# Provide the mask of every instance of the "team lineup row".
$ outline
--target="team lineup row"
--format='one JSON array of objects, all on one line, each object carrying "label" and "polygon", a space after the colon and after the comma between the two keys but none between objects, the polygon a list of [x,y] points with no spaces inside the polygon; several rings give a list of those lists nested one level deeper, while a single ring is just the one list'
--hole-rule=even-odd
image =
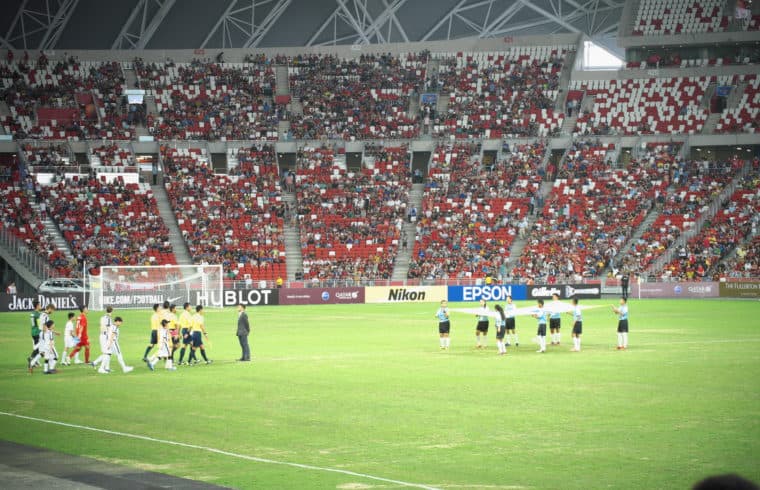
[{"label": "team lineup row", "polygon": [[[214,362],[207,357],[203,338],[209,339],[205,326],[203,306],[199,305],[194,308],[188,303],[184,303],[182,313],[177,317],[175,305],[166,302],[162,305],[154,304],[151,320],[150,342],[143,357],[149,369],[153,370],[159,361],[164,361],[167,370],[176,370],[174,363],[175,352],[179,351],[179,365],[191,365],[201,362],[197,357],[198,350],[206,364]],[[107,307],[105,315],[101,317],[99,327],[99,339],[101,354],[96,360],[90,362],[90,343],[88,331],[87,307],[82,305],[78,316],[69,311],[66,325],[63,332],[65,348],[61,360],[62,365],[83,364],[79,357],[80,350],[84,350],[85,363],[97,368],[100,374],[109,374],[112,355],[116,357],[123,371],[127,373],[135,369],[125,363],[119,341],[120,328],[124,322],[120,316],[113,317],[113,307]],[[59,357],[55,344],[55,337],[60,334],[55,331],[55,323],[51,316],[55,310],[55,305],[49,304],[42,310],[39,301],[35,300],[33,304],[33,310],[30,315],[33,350],[27,359],[29,372],[33,372],[35,367],[42,366],[45,374],[54,374]],[[158,345],[157,352],[151,356],[150,351]],[[185,352],[189,352],[188,361],[184,361]]]},{"label": "team lineup row", "polygon": [[[450,334],[451,330],[450,311],[456,311],[466,313],[474,312],[477,319],[476,330],[476,349],[484,349],[486,338],[489,328],[489,317],[495,317],[496,343],[499,356],[507,353],[506,349],[513,341],[515,346],[519,346],[519,338],[516,332],[516,316],[521,313],[513,302],[512,297],[508,296],[504,307],[498,304],[494,308],[495,312],[489,309],[486,300],[481,299],[479,310],[457,309],[449,310],[447,300],[442,300],[435,316],[438,320],[440,350],[450,349]],[[539,347],[537,353],[546,353],[547,319],[551,338],[551,345],[560,345],[561,337],[561,313],[564,312],[573,317],[573,352],[580,352],[583,321],[582,310],[578,298],[571,299],[572,307],[559,301],[559,296],[554,294],[549,305],[545,305],[544,299],[537,299],[537,307],[528,309],[527,313],[538,321],[535,340]],[[617,335],[617,350],[625,350],[628,346],[628,312],[627,297],[620,297],[619,306],[612,306],[612,311],[618,316]]]}]

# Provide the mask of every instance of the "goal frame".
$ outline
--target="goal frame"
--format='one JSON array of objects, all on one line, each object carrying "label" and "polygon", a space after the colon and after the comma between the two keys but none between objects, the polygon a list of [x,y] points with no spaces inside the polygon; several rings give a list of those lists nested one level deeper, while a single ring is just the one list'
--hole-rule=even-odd
[{"label": "goal frame", "polygon": [[[101,266],[99,275],[88,276],[89,310],[102,311],[108,306],[121,309],[149,309],[154,304],[168,302],[174,304],[181,305],[185,302],[206,307],[222,307],[224,278],[222,265],[193,265],[125,266]],[[145,281],[127,280],[127,276],[141,276]]]}]

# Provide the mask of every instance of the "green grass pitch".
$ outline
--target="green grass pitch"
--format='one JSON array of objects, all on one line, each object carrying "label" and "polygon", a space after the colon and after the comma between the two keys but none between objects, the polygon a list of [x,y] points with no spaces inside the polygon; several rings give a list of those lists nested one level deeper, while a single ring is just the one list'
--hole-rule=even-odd
[{"label": "green grass pitch", "polygon": [[[248,308],[253,328],[251,340],[254,363],[237,363],[236,310],[207,311],[213,365],[152,372],[140,361],[148,335],[148,311],[116,311],[125,318],[121,345],[135,371],[124,375],[118,367],[108,376],[83,366],[62,367],[56,376],[28,375],[24,363],[30,347],[28,313],[1,314],[0,408],[2,412],[212,448],[222,453],[0,415],[0,438],[236,488],[323,489],[402,488],[404,482],[440,488],[602,489],[607,488],[685,489],[706,475],[733,471],[760,482],[760,306],[751,301],[631,300],[630,350],[621,352],[614,350],[616,318],[608,307],[614,300],[600,301],[599,308],[584,311],[583,353],[571,353],[571,318],[563,314],[562,343],[543,355],[534,352],[535,319],[518,317],[519,347],[497,357],[492,328],[487,351],[474,350],[474,316],[452,312],[452,350],[443,353],[438,347],[435,304],[308,306]],[[100,312],[89,312],[91,337],[96,335]],[[59,332],[63,330],[65,311],[54,314]],[[319,468],[280,465],[273,462],[295,463]],[[330,468],[357,474],[329,472]],[[395,481],[372,480],[370,475]]]}]

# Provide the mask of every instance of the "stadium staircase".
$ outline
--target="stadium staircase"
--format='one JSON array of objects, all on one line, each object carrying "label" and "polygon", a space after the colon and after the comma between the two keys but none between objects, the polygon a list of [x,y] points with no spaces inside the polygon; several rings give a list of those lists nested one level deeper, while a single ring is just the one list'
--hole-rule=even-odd
[{"label": "stadium staircase", "polygon": [[0,117],[6,117],[11,116],[11,113],[9,108],[5,100],[0,100]]},{"label": "stadium staircase", "polygon": [[705,223],[711,220],[723,206],[723,205],[733,194],[739,184],[752,168],[752,162],[748,161],[735,177],[711,203],[707,211],[702,214],[692,227],[682,233],[673,243],[664,254],[659,257],[647,268],[646,273],[650,275],[662,270],[665,265],[671,262],[679,249],[687,244],[690,239],[699,234]]},{"label": "stadium staircase", "polygon": [[[509,258],[509,262],[513,265],[517,263],[519,258],[522,254],[528,242],[531,231],[538,217],[541,210],[535,209],[533,215],[528,215],[528,222],[524,237],[522,237],[518,234],[515,238],[510,249]],[[543,181],[539,190],[540,194],[546,201],[554,185],[554,181]]]},{"label": "stadium staircase", "polygon": [[275,94],[278,95],[286,95],[290,94],[289,84],[288,69],[287,65],[277,65],[275,68],[276,83]]},{"label": "stadium staircase", "polygon": [[[284,227],[284,234],[287,278],[289,280],[295,280],[296,271],[303,271],[303,261],[301,249],[300,232],[296,220],[285,220]],[[296,198],[295,193],[282,191],[282,201],[286,203],[293,213],[296,207]]]},{"label": "stadium staircase", "polygon": [[[560,74],[559,87],[569,87],[572,75],[572,70],[575,63],[576,55],[577,51],[569,51],[567,54]],[[561,90],[558,95],[555,107],[555,112],[565,113],[567,94],[568,96],[568,90]]]},{"label": "stadium staircase", "polygon": [[[44,218],[41,218],[46,235],[51,238],[53,243],[56,247],[59,250],[63,253],[67,260],[71,261],[75,258],[69,244],[66,240],[58,227],[51,218],[49,213],[46,213]],[[40,216],[40,206],[35,202],[30,200],[30,205],[35,212]]]},{"label": "stadium staircase", "polygon": [[[416,223],[410,223],[405,220],[402,231],[406,234],[407,240],[407,247],[405,250],[399,245],[397,253],[392,276],[392,280],[397,281],[402,281],[407,279],[409,265],[413,251],[416,238]],[[421,211],[424,191],[424,184],[413,184],[412,189],[409,195],[409,209],[415,207]]]},{"label": "stadium staircase", "polygon": [[410,118],[415,118],[419,115],[420,105],[420,94],[414,92],[409,98],[409,104],[407,112],[407,116]]},{"label": "stadium staircase", "polygon": [[192,258],[179,228],[177,220],[169,202],[169,197],[163,185],[150,185],[151,189],[156,200],[159,213],[167,227],[169,231],[169,240],[178,265],[189,265],[193,264]]}]

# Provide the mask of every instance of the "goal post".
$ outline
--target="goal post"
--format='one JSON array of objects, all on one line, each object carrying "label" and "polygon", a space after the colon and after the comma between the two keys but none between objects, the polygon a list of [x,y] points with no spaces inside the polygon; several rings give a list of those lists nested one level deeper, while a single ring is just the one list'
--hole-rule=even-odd
[{"label": "goal post", "polygon": [[99,275],[88,278],[90,296],[89,309],[103,311],[108,305],[117,308],[151,308],[153,304],[167,302],[180,306],[186,302],[192,305],[202,305],[206,307],[223,307],[223,270],[221,265],[166,265],[162,266],[101,266]]}]

